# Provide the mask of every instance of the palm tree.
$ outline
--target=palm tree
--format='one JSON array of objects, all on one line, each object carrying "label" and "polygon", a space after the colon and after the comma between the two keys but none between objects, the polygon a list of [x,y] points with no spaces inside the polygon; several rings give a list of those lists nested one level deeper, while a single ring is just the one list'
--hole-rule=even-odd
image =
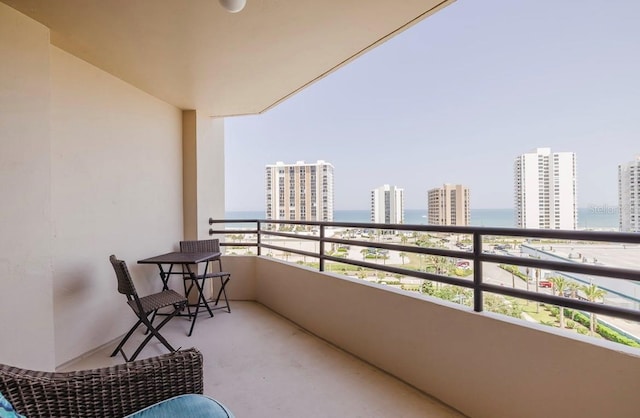
[{"label": "palm tree", "polygon": [[[569,282],[566,278],[560,276],[556,276],[556,277],[549,278],[553,285],[552,290],[555,295],[556,291],[560,296],[564,296],[564,291],[568,288]],[[564,307],[559,305],[559,326],[561,329],[564,328]]]},{"label": "palm tree", "polygon": [[242,241],[242,240],[244,236],[241,234],[231,234],[227,236],[231,239],[231,241],[234,243],[238,243],[236,242]]},{"label": "palm tree", "polygon": [[572,298],[576,298],[577,296],[577,291],[579,290],[580,286],[576,283],[572,281],[569,281],[567,284],[567,290],[571,291],[570,292],[570,297]]},{"label": "palm tree", "polygon": [[[596,302],[601,299],[603,299],[607,292],[603,290],[593,283],[589,285],[583,285],[581,289],[584,293],[587,299],[591,302]],[[596,326],[596,314],[592,312],[590,314],[590,332],[592,336],[595,334]]]},{"label": "palm tree", "polygon": [[399,255],[401,258],[403,266],[405,262],[404,260],[406,256],[407,258],[407,254],[404,252],[400,252]]},{"label": "palm tree", "polygon": [[[580,288],[580,286],[578,283],[571,281],[570,280],[567,284],[567,289],[570,293],[569,297],[573,298],[577,298],[577,293]],[[570,312],[572,312],[572,320],[575,321],[575,317],[578,311],[574,309]]]},{"label": "palm tree", "polygon": [[408,238],[405,233],[401,234],[400,239],[402,245],[406,245],[408,241]]},{"label": "palm tree", "polygon": [[439,270],[444,274],[448,274],[451,266],[450,260],[445,257],[438,257],[438,262],[440,266]]},{"label": "palm tree", "polygon": [[428,255],[427,262],[427,264],[434,268],[436,274],[440,274],[444,272],[446,272],[446,267],[447,261],[445,257],[440,256]]}]

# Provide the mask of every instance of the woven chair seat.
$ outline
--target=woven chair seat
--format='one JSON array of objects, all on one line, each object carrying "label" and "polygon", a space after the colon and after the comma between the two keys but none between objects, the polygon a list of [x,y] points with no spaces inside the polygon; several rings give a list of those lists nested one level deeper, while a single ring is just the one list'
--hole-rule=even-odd
[{"label": "woven chair seat", "polygon": [[[172,290],[166,290],[158,293],[146,296],[140,298],[140,301],[145,314],[147,314],[154,311],[168,306],[182,304],[186,304],[186,298],[183,296]],[[138,307],[134,299],[127,302],[134,312],[138,313]]]}]

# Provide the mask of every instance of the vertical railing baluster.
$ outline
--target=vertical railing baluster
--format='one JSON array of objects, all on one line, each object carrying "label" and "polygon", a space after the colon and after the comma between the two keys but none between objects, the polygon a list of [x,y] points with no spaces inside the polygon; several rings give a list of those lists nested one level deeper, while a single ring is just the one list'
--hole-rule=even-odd
[{"label": "vertical railing baluster", "polygon": [[482,249],[482,236],[480,232],[474,232],[473,235],[474,270],[474,311],[478,312],[482,312],[483,308],[483,296],[481,287],[482,283],[482,263],[481,259]]},{"label": "vertical railing baluster", "polygon": [[256,236],[257,242],[257,255],[260,256],[261,254],[261,222],[262,221],[258,220],[256,222],[257,238]]},{"label": "vertical railing baluster", "polygon": [[320,223],[319,228],[319,241],[320,239],[319,248],[319,271],[323,272],[324,270],[324,240],[325,234],[324,225]]}]

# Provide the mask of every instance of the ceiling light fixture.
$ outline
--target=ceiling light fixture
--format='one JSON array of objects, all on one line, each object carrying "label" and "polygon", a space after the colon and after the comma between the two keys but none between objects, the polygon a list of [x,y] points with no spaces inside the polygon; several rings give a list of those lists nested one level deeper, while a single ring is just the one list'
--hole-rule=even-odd
[{"label": "ceiling light fixture", "polygon": [[231,13],[235,13],[240,12],[244,8],[246,4],[246,0],[219,0],[220,5],[229,12]]}]

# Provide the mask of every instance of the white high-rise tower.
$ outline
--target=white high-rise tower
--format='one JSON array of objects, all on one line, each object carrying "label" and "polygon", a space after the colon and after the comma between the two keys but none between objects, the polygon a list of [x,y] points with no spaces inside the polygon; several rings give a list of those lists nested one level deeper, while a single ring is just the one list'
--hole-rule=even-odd
[{"label": "white high-rise tower", "polygon": [[399,224],[404,223],[404,190],[396,187],[386,184],[371,191],[371,222],[376,223]]},{"label": "white high-rise tower", "polygon": [[624,164],[620,164],[618,168],[618,181],[619,185],[618,189],[619,203],[619,223],[621,232],[640,232],[640,155],[635,160]]},{"label": "white high-rise tower", "polygon": [[524,228],[576,230],[577,226],[576,162],[575,153],[571,152],[552,153],[549,148],[539,148],[531,152],[523,154],[517,157],[514,164],[514,184],[516,223],[518,227]]},{"label": "white high-rise tower", "polygon": [[281,162],[266,166],[266,219],[283,220],[324,221],[333,221],[333,202],[334,198],[333,169],[332,164],[320,160],[316,163],[306,163],[299,161],[295,164],[285,164]]}]

